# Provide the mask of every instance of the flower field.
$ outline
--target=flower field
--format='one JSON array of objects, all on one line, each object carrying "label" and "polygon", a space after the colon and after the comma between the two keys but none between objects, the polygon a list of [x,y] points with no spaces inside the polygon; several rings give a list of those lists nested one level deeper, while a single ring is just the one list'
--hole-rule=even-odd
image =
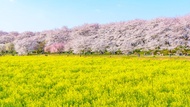
[{"label": "flower field", "polygon": [[47,106],[51,107],[68,106],[79,106],[88,107],[92,106],[97,107],[106,107],[115,106],[119,107],[154,106],[162,107],[169,106],[190,106],[190,58],[177,58],[179,57],[171,58],[143,57],[137,58],[138,57],[116,56],[86,56],[62,56],[50,55],[48,56],[0,56],[0,107],[19,107],[23,106],[32,107],[42,107]]}]

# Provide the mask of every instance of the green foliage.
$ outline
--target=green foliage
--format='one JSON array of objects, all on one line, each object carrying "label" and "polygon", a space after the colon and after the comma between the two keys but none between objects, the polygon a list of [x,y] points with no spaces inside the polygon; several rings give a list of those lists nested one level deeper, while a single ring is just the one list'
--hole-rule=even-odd
[{"label": "green foliage", "polygon": [[121,57],[115,56],[111,57],[105,56],[92,56],[88,57],[70,56],[55,56],[50,55],[48,56],[10,56],[0,57],[0,106],[4,107],[15,107],[26,106],[30,107],[47,106],[51,107],[64,106],[118,106],[116,107],[127,106],[133,107],[142,106],[158,106],[162,107],[169,106],[190,106],[190,94],[189,79],[190,75],[189,68],[190,64],[188,59],[168,58],[149,58]]},{"label": "green foliage", "polygon": [[36,53],[39,54],[44,53],[44,49],[46,42],[44,41],[39,41],[36,47]]},{"label": "green foliage", "polygon": [[141,51],[141,49],[136,49],[132,52],[135,53],[140,53]]},{"label": "green foliage", "polygon": [[111,53],[106,50],[104,53],[104,55],[111,55]]},{"label": "green foliage", "polygon": [[117,56],[118,55],[121,55],[122,53],[122,51],[120,49],[116,51]]},{"label": "green foliage", "polygon": [[168,55],[172,52],[169,50],[165,49],[160,51],[162,53],[164,54],[162,55]]}]

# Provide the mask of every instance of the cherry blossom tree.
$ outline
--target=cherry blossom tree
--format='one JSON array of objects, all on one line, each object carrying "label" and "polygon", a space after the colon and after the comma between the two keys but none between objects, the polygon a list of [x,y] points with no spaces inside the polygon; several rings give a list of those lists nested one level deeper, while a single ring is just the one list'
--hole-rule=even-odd
[{"label": "cherry blossom tree", "polygon": [[0,44],[0,54],[4,53],[6,50],[5,45],[4,44]]},{"label": "cherry blossom tree", "polygon": [[44,48],[45,52],[54,53],[60,53],[64,51],[64,43],[53,43],[53,44]]}]

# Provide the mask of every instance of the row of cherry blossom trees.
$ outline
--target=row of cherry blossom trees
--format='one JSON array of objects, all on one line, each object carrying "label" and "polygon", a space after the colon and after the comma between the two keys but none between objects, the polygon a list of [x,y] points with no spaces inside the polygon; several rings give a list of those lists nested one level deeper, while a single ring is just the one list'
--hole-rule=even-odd
[{"label": "row of cherry blossom trees", "polygon": [[185,47],[189,49],[190,47],[190,14],[185,16],[172,18],[158,18],[150,20],[138,20],[138,19],[125,22],[121,22],[105,24],[86,24],[72,28],[63,27],[59,29],[50,30],[39,32],[31,32],[29,31],[21,33],[15,32],[8,32],[0,31],[0,52],[13,52],[14,49],[18,54],[38,53],[42,53],[46,52],[51,53],[72,52],[77,54],[89,52],[100,53],[110,52],[111,53],[115,53],[119,51],[125,54],[138,49],[145,50],[153,50],[158,49],[162,50],[166,49],[171,50],[177,47],[181,46]]}]

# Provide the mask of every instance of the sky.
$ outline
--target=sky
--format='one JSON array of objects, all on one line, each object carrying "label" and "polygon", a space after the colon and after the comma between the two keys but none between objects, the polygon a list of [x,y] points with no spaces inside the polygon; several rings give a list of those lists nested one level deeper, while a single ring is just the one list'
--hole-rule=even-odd
[{"label": "sky", "polygon": [[9,32],[12,31],[24,32],[25,31],[35,31],[33,32],[60,28],[66,26],[70,28],[88,23],[97,23],[104,24],[114,22],[127,21],[137,19],[143,19],[148,20],[153,19],[159,17],[176,17],[185,15],[190,14],[190,0],[0,0],[0,30]]}]

